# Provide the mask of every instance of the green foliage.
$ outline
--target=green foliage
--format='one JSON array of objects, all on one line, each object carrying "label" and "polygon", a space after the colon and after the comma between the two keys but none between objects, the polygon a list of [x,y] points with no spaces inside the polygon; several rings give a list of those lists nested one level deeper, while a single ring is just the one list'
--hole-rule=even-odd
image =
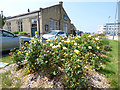
[{"label": "green foliage", "polygon": [[28,35],[28,33],[24,32],[20,32],[17,34],[24,35]]},{"label": "green foliage", "polygon": [[[15,88],[19,88],[21,84],[21,80],[16,77],[12,77],[12,79],[9,75],[11,74],[11,71],[10,70],[4,73],[0,74],[0,77],[2,88],[8,88],[12,86]],[[17,82],[14,87],[13,84],[15,84],[11,81],[16,80],[17,80]]]},{"label": "green foliage", "polygon": [[3,27],[6,21],[6,17],[5,17],[2,18],[1,15],[0,13],[0,19],[3,18],[2,19],[2,25]]},{"label": "green foliage", "polygon": [[88,69],[89,68],[93,69],[98,70],[101,68],[101,64],[104,57],[103,56],[104,49],[103,46],[102,41],[102,37],[101,37],[97,35],[92,35],[85,33],[86,34],[82,34],[82,36],[78,36],[72,37],[72,35],[69,37],[59,37],[54,40],[47,40],[47,43],[42,44],[41,42],[40,44],[40,38],[35,38],[35,40],[34,41],[30,41],[30,44],[26,43],[26,45],[22,47],[22,50],[16,50],[15,52],[11,52],[13,61],[19,65],[23,65],[28,67],[31,73],[39,70],[46,71],[51,75],[57,75],[61,73],[64,76],[60,79],[63,81],[65,87],[68,88],[76,88],[87,87],[85,76],[86,72]]},{"label": "green foliage", "polygon": [[111,46],[109,45],[104,45],[104,50],[109,51],[111,50]]},{"label": "green foliage", "polygon": [[2,81],[2,88],[6,88],[10,87],[13,83],[12,84],[12,79],[9,78],[9,76],[11,73],[9,70],[8,72],[2,73],[1,79]]},{"label": "green foliage", "polygon": [[28,33],[24,32],[12,32],[15,34],[24,35],[28,35]]},{"label": "green foliage", "polygon": [[118,54],[118,49],[119,51],[118,46],[118,41],[114,40],[108,40],[109,42],[109,44],[112,48],[110,52],[109,50],[110,53],[106,56],[110,56],[108,57],[104,60],[103,59],[105,67],[106,68],[101,69],[100,72],[102,73],[107,77],[110,82],[112,88],[118,88],[119,81],[118,72],[118,63],[119,65],[118,59],[119,55]]},{"label": "green foliage", "polygon": [[18,34],[20,32],[13,32],[14,34]]},{"label": "green foliage", "polygon": [[105,38],[103,38],[102,43],[104,45],[109,45],[109,40]]}]

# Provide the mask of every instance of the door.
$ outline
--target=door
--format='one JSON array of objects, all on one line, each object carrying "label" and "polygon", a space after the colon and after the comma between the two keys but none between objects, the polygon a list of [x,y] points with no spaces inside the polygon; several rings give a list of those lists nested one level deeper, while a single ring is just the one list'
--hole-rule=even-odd
[{"label": "door", "polygon": [[31,30],[32,37],[35,36],[35,32],[37,31],[37,27],[32,27]]},{"label": "door", "polygon": [[31,19],[31,33],[32,37],[35,36],[35,32],[37,31],[37,19]]}]

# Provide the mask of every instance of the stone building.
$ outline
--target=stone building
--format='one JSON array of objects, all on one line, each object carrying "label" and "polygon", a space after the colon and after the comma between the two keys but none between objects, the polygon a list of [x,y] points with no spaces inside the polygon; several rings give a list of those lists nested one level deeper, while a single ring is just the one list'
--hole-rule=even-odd
[{"label": "stone building", "polygon": [[41,8],[38,10],[30,12],[28,9],[28,13],[26,13],[10,17],[7,17],[6,23],[5,24],[3,28],[12,32],[26,32],[30,34],[30,36],[34,36],[35,35],[35,31],[39,31],[38,32],[41,36],[42,34],[50,32],[52,30],[62,30],[66,32],[67,34],[71,33],[71,21],[66,12],[64,8],[63,7],[63,2],[59,2],[59,4],[44,8]]}]

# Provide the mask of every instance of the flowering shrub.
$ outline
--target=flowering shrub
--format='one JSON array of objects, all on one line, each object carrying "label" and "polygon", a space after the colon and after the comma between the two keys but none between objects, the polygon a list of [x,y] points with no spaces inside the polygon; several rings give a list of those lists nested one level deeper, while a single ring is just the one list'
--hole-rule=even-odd
[{"label": "flowering shrub", "polygon": [[29,45],[27,42],[25,46],[23,46],[21,50],[17,50],[14,52],[10,52],[12,53],[12,57],[14,62],[20,65],[21,64],[29,67],[30,71],[37,71],[39,70],[46,71],[51,75],[56,75],[62,73],[64,74],[61,79],[63,82],[65,87],[70,88],[76,88],[87,87],[86,81],[85,78],[86,72],[88,69],[88,67],[91,67],[93,69],[98,70],[101,68],[102,58],[103,60],[103,55],[102,55],[104,51],[101,37],[97,35],[91,35],[84,33],[86,34],[82,34],[82,36],[78,36],[72,37],[72,35],[69,37],[61,37],[57,38],[53,41],[54,40],[48,40],[47,43],[42,44],[41,42],[40,44],[40,38],[35,38],[35,41],[30,41]]}]

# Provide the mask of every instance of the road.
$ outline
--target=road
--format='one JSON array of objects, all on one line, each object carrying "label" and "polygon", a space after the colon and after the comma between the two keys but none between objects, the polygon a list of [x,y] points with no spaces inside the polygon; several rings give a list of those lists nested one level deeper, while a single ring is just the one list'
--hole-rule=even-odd
[{"label": "road", "polygon": [[9,55],[10,51],[3,51],[5,52],[0,52],[0,58],[4,57]]}]

